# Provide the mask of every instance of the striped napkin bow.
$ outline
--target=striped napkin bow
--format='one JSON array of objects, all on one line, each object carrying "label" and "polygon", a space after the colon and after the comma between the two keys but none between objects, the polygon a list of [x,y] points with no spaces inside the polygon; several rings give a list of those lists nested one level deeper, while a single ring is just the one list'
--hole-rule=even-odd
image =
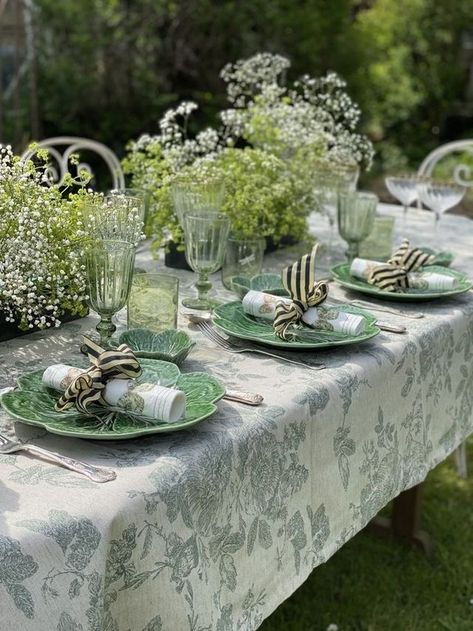
[{"label": "striped napkin bow", "polygon": [[67,388],[56,404],[56,411],[66,410],[75,405],[78,410],[84,413],[89,413],[89,405],[96,403],[105,403],[102,394],[108,382],[113,379],[131,379],[140,376],[142,369],[132,350],[125,344],[120,345],[117,349],[106,350],[84,335],[84,342],[91,365],[86,371],[78,376]]},{"label": "striped napkin bow", "polygon": [[400,246],[393,255],[387,262],[374,267],[368,278],[368,283],[375,285],[384,290],[391,291],[408,288],[409,284],[408,276],[409,272],[414,272],[426,265],[432,264],[434,260],[435,256],[427,253],[418,248],[410,248],[409,239],[404,239]]},{"label": "striped napkin bow", "polygon": [[275,317],[273,323],[273,327],[276,335],[284,340],[288,339],[290,325],[298,325],[304,313],[310,308],[319,305],[328,297],[328,284],[323,281],[315,282],[315,262],[318,245],[317,243],[309,254],[305,255],[297,261],[283,270],[281,275],[283,284],[292,299],[292,304],[278,303],[275,310]]}]

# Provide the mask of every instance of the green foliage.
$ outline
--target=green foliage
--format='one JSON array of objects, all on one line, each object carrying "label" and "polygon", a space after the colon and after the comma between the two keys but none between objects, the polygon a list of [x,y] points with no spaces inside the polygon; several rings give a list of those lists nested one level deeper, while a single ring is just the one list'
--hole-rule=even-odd
[{"label": "green foliage", "polygon": [[311,173],[308,168],[309,162],[308,149],[294,156],[292,160],[285,161],[264,151],[248,147],[244,149],[228,148],[222,151],[212,160],[198,159],[191,165],[180,170],[178,174],[173,174],[163,155],[159,142],[153,141],[140,150],[130,152],[124,162],[126,172],[131,173],[133,186],[150,190],[151,197],[151,210],[146,232],[155,238],[152,247],[155,251],[171,237],[176,244],[182,243],[182,231],[174,212],[171,193],[172,182],[196,184],[211,179],[223,180],[225,187],[225,196],[222,209],[231,218],[232,232],[242,238],[269,235],[277,242],[284,236],[290,234],[297,240],[304,237],[311,189]]},{"label": "green foliage", "polygon": [[469,0],[383,0],[368,3],[361,0],[309,0],[305,2],[254,0],[200,0],[196,2],[160,0],[35,0],[38,80],[43,137],[66,133],[87,136],[103,141],[120,153],[128,140],[144,132],[154,133],[162,111],[182,98],[196,99],[203,107],[197,123],[201,126],[213,118],[224,102],[224,86],[217,73],[226,62],[264,50],[285,54],[292,60],[291,79],[305,72],[318,76],[329,70],[337,70],[348,82],[349,93],[361,104],[365,128],[374,140],[382,142],[379,160],[395,155],[386,145],[392,145],[412,166],[416,167],[429,150],[440,143],[439,130],[444,140],[446,116],[457,113],[462,100],[466,106],[466,83],[468,79],[468,61],[461,49],[461,37],[473,20],[473,3]]},{"label": "green foliage", "polygon": [[225,185],[226,196],[222,210],[231,217],[232,231],[241,238],[250,238],[256,235],[271,235],[277,243],[283,236],[290,234],[298,241],[304,236],[306,228],[307,207],[304,203],[303,186],[293,175],[291,162],[288,164],[279,158],[264,151],[247,147],[243,150],[228,148],[216,157],[216,166],[221,172]]}]

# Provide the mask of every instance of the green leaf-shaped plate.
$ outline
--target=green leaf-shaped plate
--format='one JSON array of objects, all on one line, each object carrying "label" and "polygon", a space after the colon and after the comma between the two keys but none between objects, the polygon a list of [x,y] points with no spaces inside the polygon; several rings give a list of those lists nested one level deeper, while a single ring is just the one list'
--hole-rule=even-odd
[{"label": "green leaf-shaped plate", "polygon": [[186,393],[186,412],[184,418],[174,424],[160,423],[151,423],[145,418],[124,412],[114,413],[112,422],[106,425],[103,418],[111,414],[109,409],[96,407],[96,416],[87,416],[74,409],[59,413],[53,408],[59,397],[59,393],[44,386],[41,380],[43,370],[29,372],[18,379],[18,389],[1,396],[0,401],[2,406],[9,415],[27,424],[41,427],[52,433],[74,437],[98,440],[121,440],[163,432],[172,432],[187,428],[204,420],[216,411],[216,402],[224,396],[225,388],[221,382],[207,374],[201,372],[182,374],[175,364],[157,360],[143,359],[140,362],[144,372],[137,381],[141,383],[148,382],[174,387]]},{"label": "green leaf-shaped plate", "polygon": [[409,288],[403,291],[397,292],[390,292],[379,288],[363,280],[353,277],[350,272],[350,263],[343,263],[333,267],[331,271],[335,280],[341,285],[350,289],[374,296],[381,299],[386,299],[394,301],[418,301],[435,299],[458,295],[471,289],[473,285],[464,273],[459,271],[441,266],[427,266],[422,270],[440,273],[452,276],[457,279],[457,285],[455,288],[446,290],[429,290]]},{"label": "green leaf-shaped plate", "polygon": [[276,336],[271,322],[255,318],[246,314],[243,310],[241,302],[236,301],[217,306],[213,312],[213,321],[215,326],[227,334],[237,338],[249,340],[265,345],[287,349],[314,349],[362,342],[373,337],[379,333],[379,328],[375,325],[376,317],[364,310],[350,305],[335,305],[334,309],[363,316],[365,320],[365,331],[359,336],[349,336],[330,331],[317,330],[306,327],[294,331],[295,339],[285,341]]},{"label": "green leaf-shaped plate", "polygon": [[248,291],[253,290],[262,291],[277,295],[283,295],[287,296],[288,294],[282,283],[281,277],[279,274],[269,273],[264,273],[252,277],[236,276],[231,279],[233,289],[242,300]]},{"label": "green leaf-shaped plate", "polygon": [[170,329],[157,333],[153,332],[148,329],[136,328],[123,332],[118,339],[120,344],[126,343],[133,350],[137,358],[159,359],[179,365],[183,362],[195,344],[184,331],[174,329]]}]

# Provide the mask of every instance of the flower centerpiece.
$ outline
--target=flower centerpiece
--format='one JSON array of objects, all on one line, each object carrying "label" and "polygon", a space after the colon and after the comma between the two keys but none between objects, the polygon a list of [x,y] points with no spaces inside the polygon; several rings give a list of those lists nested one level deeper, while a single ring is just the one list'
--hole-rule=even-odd
[{"label": "flower centerpiece", "polygon": [[132,176],[132,186],[149,190],[152,196],[152,206],[147,231],[153,237],[155,250],[170,241],[180,244],[182,235],[172,204],[171,185],[177,179],[197,182],[212,178],[224,180],[226,193],[222,208],[232,218],[232,230],[242,237],[270,236],[276,243],[288,234],[296,241],[305,237],[306,217],[317,205],[314,184],[316,171],[338,169],[344,172],[351,169],[369,168],[374,151],[369,140],[357,132],[360,120],[360,110],[347,94],[345,82],[333,72],[319,79],[306,76],[286,86],[283,80],[290,66],[289,60],[279,55],[261,53],[250,58],[226,65],[220,75],[226,84],[229,107],[220,113],[219,129],[207,128],[190,139],[187,134],[189,117],[198,106],[187,101],[166,112],[160,122],[160,133],[154,136],[146,135],[131,143],[124,164],[125,171]]},{"label": "flower centerpiece", "polygon": [[[31,161],[23,161],[12,153],[11,147],[0,147],[0,339],[7,339],[22,332],[59,326],[64,318],[79,317],[87,314],[85,269],[82,263],[82,208],[93,195],[82,185],[78,192],[64,196],[64,190],[56,185],[49,185],[47,167],[37,169]],[[71,176],[70,181],[66,180],[64,186],[77,183]]]}]

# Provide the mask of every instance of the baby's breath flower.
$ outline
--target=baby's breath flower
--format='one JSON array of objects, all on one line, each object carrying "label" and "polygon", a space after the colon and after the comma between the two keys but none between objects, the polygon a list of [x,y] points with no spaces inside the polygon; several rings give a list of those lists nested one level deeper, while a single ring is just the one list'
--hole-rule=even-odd
[{"label": "baby's breath flower", "polygon": [[[17,323],[22,329],[58,326],[65,310],[75,313],[85,313],[85,273],[79,267],[79,255],[77,251],[79,220],[79,206],[88,194],[84,191],[64,199],[58,185],[48,186],[50,180],[44,177],[48,167],[36,168],[31,161],[24,162],[12,154],[11,147],[0,147],[0,311],[7,322]],[[64,298],[73,294],[75,298]]]}]

